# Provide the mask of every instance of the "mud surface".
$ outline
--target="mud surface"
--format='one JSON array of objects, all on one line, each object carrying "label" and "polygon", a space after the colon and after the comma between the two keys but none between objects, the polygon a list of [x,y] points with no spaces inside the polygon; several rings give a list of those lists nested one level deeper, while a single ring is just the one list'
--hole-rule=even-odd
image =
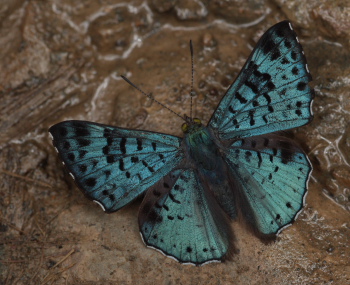
[{"label": "mud surface", "polygon": [[[350,284],[350,278],[350,70],[350,1],[284,1],[280,0],[224,1],[184,1],[180,0],[118,1],[106,0],[94,1],[52,0],[44,1],[2,0],[0,6],[0,163],[0,284]],[[119,75],[126,75],[136,84],[178,113],[189,113],[190,67],[189,39],[193,40],[195,53],[195,115],[206,123],[227,88],[237,75],[258,39],[270,26],[284,19],[291,20],[304,48],[316,93],[313,109],[314,119],[312,123],[291,132],[309,156],[314,168],[310,181],[306,207],[294,225],[282,232],[275,243],[266,245],[252,235],[238,223],[233,223],[239,253],[230,261],[198,267],[182,265],[144,246],[138,233],[137,214],[140,200],[113,214],[107,215],[95,204],[87,200],[74,184],[58,159],[47,132],[48,127],[65,119],[80,119],[124,127],[147,129],[181,136],[181,120],[145,97],[121,79]]]}]

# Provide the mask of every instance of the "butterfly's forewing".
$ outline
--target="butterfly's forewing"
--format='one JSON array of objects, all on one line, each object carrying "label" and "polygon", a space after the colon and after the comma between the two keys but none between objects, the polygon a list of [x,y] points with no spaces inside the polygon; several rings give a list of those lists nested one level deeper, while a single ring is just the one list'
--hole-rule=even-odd
[{"label": "butterfly's forewing", "polygon": [[211,118],[208,126],[215,130],[221,140],[241,138],[260,135],[277,131],[286,130],[306,124],[311,121],[312,115],[310,107],[313,96],[313,91],[308,84],[311,80],[304,53],[290,22],[283,21],[270,28],[261,38],[235,81],[230,87]]},{"label": "butterfly's forewing", "polygon": [[116,211],[130,202],[171,171],[183,158],[183,154],[180,149],[181,139],[173,136],[158,133],[136,130],[129,130],[83,121],[65,121],[51,127],[49,131],[53,137],[53,142],[63,161],[79,187],[89,198],[98,202],[108,212]]},{"label": "butterfly's forewing", "polygon": [[225,258],[233,248],[232,243],[233,241],[231,229],[227,218],[216,202],[211,192],[201,178],[197,170],[190,169],[178,169],[173,171],[161,180],[148,191],[140,209],[139,216],[139,223],[142,236],[145,243],[149,246],[160,250],[165,254],[173,257],[183,263],[201,264],[207,262],[221,260]]},{"label": "butterfly's forewing", "polygon": [[225,159],[231,170],[234,186],[237,192],[238,201],[242,213],[245,219],[252,225],[255,230],[264,235],[270,235],[278,233],[282,228],[292,222],[300,211],[304,204],[304,200],[307,190],[307,183],[311,169],[311,165],[303,151],[292,142],[282,137],[269,135],[263,139],[261,137],[244,139],[235,141],[227,151]]}]

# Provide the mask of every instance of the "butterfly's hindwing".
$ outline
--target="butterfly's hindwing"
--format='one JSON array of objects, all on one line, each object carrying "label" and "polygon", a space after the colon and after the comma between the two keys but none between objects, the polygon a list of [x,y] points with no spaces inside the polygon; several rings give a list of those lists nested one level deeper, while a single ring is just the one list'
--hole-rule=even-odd
[{"label": "butterfly's hindwing", "polygon": [[225,159],[230,168],[235,185],[237,198],[243,216],[254,228],[264,235],[270,235],[278,233],[283,227],[291,223],[304,205],[304,200],[307,190],[307,183],[311,169],[311,165],[303,151],[292,142],[283,137],[271,136],[244,139],[234,142],[227,151]]},{"label": "butterfly's hindwing", "polygon": [[313,97],[313,91],[308,84],[311,80],[304,53],[290,22],[285,21],[275,25],[266,32],[259,41],[236,80],[230,87],[215,111],[208,126],[216,130],[220,139],[235,139],[259,135],[293,128],[306,124],[312,119],[311,104]]},{"label": "butterfly's hindwing", "polygon": [[89,198],[99,202],[107,212],[116,211],[130,202],[171,171],[184,157],[180,149],[181,139],[168,135],[144,131],[123,129],[84,121],[65,121],[53,126],[49,130],[53,137],[53,142],[66,166],[74,178],[77,184]]},{"label": "butterfly's hindwing", "polygon": [[165,254],[173,257],[183,263],[201,264],[206,262],[224,259],[232,248],[232,234],[227,217],[219,207],[211,193],[206,187],[197,171],[193,169],[179,169],[173,171],[152,187],[148,191],[144,200],[140,208],[139,217],[139,223],[142,236],[146,245],[159,249]]}]

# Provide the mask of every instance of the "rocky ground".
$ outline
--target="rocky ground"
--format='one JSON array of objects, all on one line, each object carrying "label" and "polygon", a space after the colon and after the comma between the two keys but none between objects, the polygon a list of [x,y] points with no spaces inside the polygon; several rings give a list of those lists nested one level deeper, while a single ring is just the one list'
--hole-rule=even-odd
[{"label": "rocky ground", "polygon": [[[94,1],[50,0],[46,1],[2,0],[0,7],[0,176],[0,284],[264,284],[350,284],[350,88],[350,2],[345,0],[297,1],[268,0],[196,1],[168,0],[128,1],[106,0]],[[308,125],[291,132],[309,156],[314,168],[310,181],[306,207],[293,225],[281,233],[274,244],[265,244],[250,234],[241,223],[233,222],[239,252],[229,261],[197,267],[182,265],[156,251],[145,247],[138,232],[137,214],[141,199],[113,214],[105,214],[98,206],[85,198],[64,170],[51,143],[47,130],[52,124],[68,119],[80,119],[130,128],[137,128],[181,135],[181,120],[136,91],[119,77],[123,74],[176,112],[188,114],[191,77],[189,39],[193,40],[195,61],[195,114],[205,122],[209,119],[220,99],[236,76],[259,38],[271,25],[286,19],[292,22],[305,51],[316,94],[313,106],[314,120]]]}]

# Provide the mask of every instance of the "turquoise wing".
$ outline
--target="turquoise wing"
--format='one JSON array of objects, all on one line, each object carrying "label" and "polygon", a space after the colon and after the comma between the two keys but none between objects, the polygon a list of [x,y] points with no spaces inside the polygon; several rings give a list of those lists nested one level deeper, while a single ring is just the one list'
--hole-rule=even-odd
[{"label": "turquoise wing", "polygon": [[313,91],[308,84],[311,80],[304,53],[297,37],[289,21],[283,21],[270,28],[261,38],[235,81],[229,88],[207,125],[215,130],[219,139],[224,140],[255,136],[293,128],[306,124],[312,120],[311,103],[314,96]]},{"label": "turquoise wing", "polygon": [[231,171],[233,184],[239,205],[243,216],[253,228],[263,235],[275,235],[294,220],[304,205],[305,196],[307,192],[307,185],[311,169],[311,165],[303,151],[293,142],[279,136],[271,135],[264,138],[260,137],[253,137],[236,141],[226,151],[225,159]]},{"label": "turquoise wing", "polygon": [[180,146],[181,142],[180,138],[164,134],[138,130],[131,130],[113,127],[85,121],[65,121],[51,127],[49,131],[53,138],[53,143],[60,155],[65,165],[79,187],[87,197],[97,202],[101,205],[106,212],[116,211],[133,200],[168,173],[182,160],[184,156]]},{"label": "turquoise wing", "polygon": [[174,258],[182,263],[188,263],[199,265],[204,263],[222,260],[229,256],[233,248],[233,238],[228,218],[217,203],[212,193],[207,187],[197,170],[190,169],[177,169],[173,171],[149,189],[143,202],[140,208],[139,217],[139,225],[143,239],[147,246],[158,249],[166,255]]}]

